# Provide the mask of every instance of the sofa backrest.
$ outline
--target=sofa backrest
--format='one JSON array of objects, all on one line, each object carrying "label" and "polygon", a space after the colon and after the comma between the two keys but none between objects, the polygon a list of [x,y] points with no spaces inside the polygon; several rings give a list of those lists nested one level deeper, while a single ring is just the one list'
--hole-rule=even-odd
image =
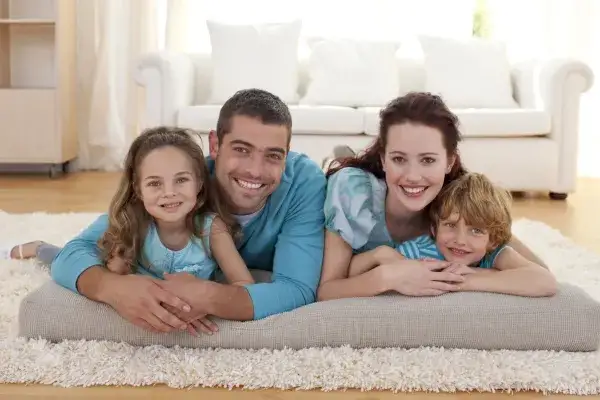
[{"label": "sofa backrest", "polygon": [[[423,61],[417,58],[411,58],[400,54],[397,56],[400,87],[398,95],[404,94],[410,91],[417,91],[424,90],[425,84],[425,73]],[[205,104],[210,96],[212,73],[212,64],[211,55],[207,53],[191,53],[189,55],[195,67],[195,79],[194,104]],[[298,92],[300,98],[305,94],[310,80],[308,65],[308,57],[299,55],[299,79]]]}]

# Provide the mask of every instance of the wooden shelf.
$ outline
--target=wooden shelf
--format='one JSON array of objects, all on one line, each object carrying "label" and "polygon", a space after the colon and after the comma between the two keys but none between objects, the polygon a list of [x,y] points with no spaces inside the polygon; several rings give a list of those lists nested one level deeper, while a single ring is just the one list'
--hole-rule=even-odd
[{"label": "wooden shelf", "polygon": [[55,25],[55,21],[47,19],[38,19],[30,18],[32,19],[22,18],[17,19],[0,19],[0,24],[5,25]]},{"label": "wooden shelf", "polygon": [[4,128],[0,131],[0,163],[19,164],[63,164],[76,158],[78,150],[75,113],[76,109],[75,91],[76,87],[76,27],[75,12],[76,0],[0,0],[0,119]]}]

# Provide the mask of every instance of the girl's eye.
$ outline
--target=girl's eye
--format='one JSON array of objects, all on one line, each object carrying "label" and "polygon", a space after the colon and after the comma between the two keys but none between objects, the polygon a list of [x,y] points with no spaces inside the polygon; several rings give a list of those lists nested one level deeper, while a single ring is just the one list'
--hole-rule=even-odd
[{"label": "girl's eye", "polygon": [[156,186],[160,185],[160,182],[158,181],[150,181],[148,184],[148,186]]}]

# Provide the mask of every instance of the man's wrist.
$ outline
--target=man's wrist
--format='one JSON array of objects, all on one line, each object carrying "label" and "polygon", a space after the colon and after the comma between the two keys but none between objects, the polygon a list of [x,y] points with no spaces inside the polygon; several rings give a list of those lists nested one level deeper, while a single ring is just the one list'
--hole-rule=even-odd
[{"label": "man's wrist", "polygon": [[247,320],[251,320],[254,315],[252,300],[247,290],[242,286],[228,285],[206,280],[199,280],[199,292],[206,300],[204,303],[205,312],[209,315],[214,315],[224,319]]},{"label": "man's wrist", "polygon": [[81,273],[77,281],[77,289],[80,294],[92,300],[108,304],[110,304],[111,298],[111,282],[116,277],[122,277],[112,273],[102,266],[96,265],[98,266],[92,266]]}]

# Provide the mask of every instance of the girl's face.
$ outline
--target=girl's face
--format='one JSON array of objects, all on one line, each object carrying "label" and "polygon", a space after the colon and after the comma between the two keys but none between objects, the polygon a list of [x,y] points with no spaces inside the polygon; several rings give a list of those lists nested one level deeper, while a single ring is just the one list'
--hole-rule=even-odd
[{"label": "girl's face", "polygon": [[388,189],[388,200],[393,208],[406,212],[415,213],[423,210],[435,198],[442,188],[445,176],[451,169],[456,157],[449,158],[443,143],[442,133],[438,129],[419,124],[403,123],[389,127],[387,145],[382,160],[383,168],[385,172]]},{"label": "girl's face", "polygon": [[173,146],[167,146],[150,151],[141,163],[138,170],[139,182],[139,192],[145,208],[150,215],[157,220],[157,223],[185,223],[185,219],[189,212],[193,210],[196,204],[201,185],[194,171],[192,160],[186,153]]}]

